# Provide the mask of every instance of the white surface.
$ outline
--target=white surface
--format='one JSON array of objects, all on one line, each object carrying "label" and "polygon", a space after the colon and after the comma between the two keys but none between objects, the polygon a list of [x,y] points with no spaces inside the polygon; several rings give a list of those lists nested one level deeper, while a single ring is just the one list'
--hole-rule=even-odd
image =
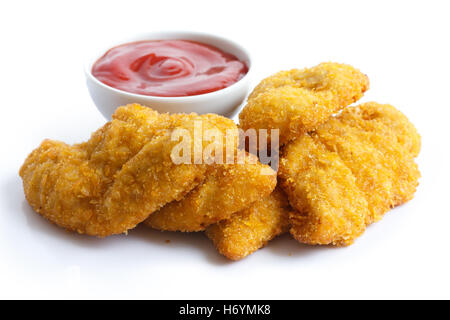
[{"label": "white surface", "polygon": [[[99,36],[95,42],[96,50],[90,54],[88,62],[85,66],[86,83],[89,91],[94,102],[99,110],[107,119],[111,119],[113,113],[118,106],[133,103],[151,106],[156,111],[173,113],[180,112],[215,113],[226,116],[233,116],[237,114],[239,107],[245,98],[250,85],[251,74],[253,70],[250,56],[244,47],[230,39],[211,34],[200,32],[172,31],[158,31],[132,35],[120,39],[116,39],[114,42],[108,41],[108,45],[98,45],[104,41],[103,37]],[[158,97],[141,95],[127,92],[113,88],[104,84],[93,76],[91,71],[93,64],[111,48],[126,43],[145,40],[158,40],[161,39],[187,39],[212,45],[222,50],[235,56],[240,60],[245,62],[249,69],[248,73],[236,83],[224,89],[200,95],[184,97]]]},{"label": "white surface", "polygon": [[[0,89],[2,101],[0,187],[0,298],[350,298],[449,298],[450,268],[448,237],[450,233],[449,186],[449,73],[449,7],[446,1],[374,1],[370,3],[359,1],[258,1],[183,1],[170,3],[128,0],[122,2],[98,1],[80,4],[57,1],[1,2],[0,7],[1,48],[0,53]],[[423,176],[415,198],[407,204],[391,211],[382,221],[372,226],[352,247],[338,249],[303,246],[285,236],[273,241],[264,249],[239,262],[228,262],[216,253],[211,244],[202,234],[161,233],[140,227],[125,236],[116,236],[102,240],[68,233],[48,223],[32,211],[25,201],[17,172],[27,154],[46,137],[72,143],[84,140],[106,121],[89,98],[83,73],[83,62],[99,37],[109,40],[141,32],[168,29],[190,29],[223,35],[246,45],[254,59],[254,84],[263,77],[281,69],[309,66],[328,60],[350,63],[370,75],[371,88],[362,101],[374,100],[393,104],[403,111],[417,127],[422,137],[423,146],[418,162]]]}]

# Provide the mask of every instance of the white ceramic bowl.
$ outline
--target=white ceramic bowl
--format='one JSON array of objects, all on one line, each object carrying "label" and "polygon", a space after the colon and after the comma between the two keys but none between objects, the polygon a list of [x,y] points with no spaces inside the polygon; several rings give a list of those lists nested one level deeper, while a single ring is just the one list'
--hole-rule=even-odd
[{"label": "white ceramic bowl", "polygon": [[[175,32],[153,32],[121,40],[106,47],[100,48],[88,61],[85,66],[85,71],[88,90],[94,102],[99,110],[107,119],[111,119],[111,117],[117,107],[131,103],[138,103],[152,108],[160,112],[179,113],[186,113],[195,112],[200,114],[209,113],[215,113],[227,116],[232,116],[245,98],[249,89],[249,80],[252,67],[250,56],[248,52],[240,45],[230,40],[217,36],[204,33],[192,32]],[[232,54],[242,61],[246,63],[248,67],[248,73],[241,79],[229,87],[213,92],[199,95],[183,97],[166,97],[150,96],[131,93],[111,87],[101,82],[92,75],[92,66],[106,51],[113,47],[126,43],[145,40],[159,40],[161,39],[174,39],[191,40],[200,42],[214,46],[225,52]]]}]

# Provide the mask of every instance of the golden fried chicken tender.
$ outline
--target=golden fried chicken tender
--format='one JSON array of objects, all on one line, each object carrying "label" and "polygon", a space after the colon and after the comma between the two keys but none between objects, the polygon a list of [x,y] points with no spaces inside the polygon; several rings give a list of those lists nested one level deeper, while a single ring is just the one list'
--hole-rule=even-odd
[{"label": "golden fried chicken tender", "polygon": [[221,221],[211,226],[206,230],[206,234],[213,242],[219,253],[232,260],[238,260],[243,258],[266,245],[270,240],[288,230],[288,214],[291,209],[285,195],[281,189],[277,187],[271,194],[256,202],[250,207],[232,215],[230,219]]},{"label": "golden fried chicken tender", "polygon": [[[261,164],[255,156],[240,150],[236,158],[236,162],[232,164],[216,164],[203,183],[198,186],[183,199],[168,204],[150,216],[144,223],[158,230],[175,231],[202,231],[208,226],[221,220],[230,218],[231,215],[248,207],[254,202],[270,194],[277,184],[276,172],[266,165]],[[242,163],[237,162],[239,158]]]},{"label": "golden fried chicken tender", "polygon": [[247,104],[239,115],[240,125],[244,130],[251,129],[279,129],[280,144],[282,145],[299,135],[314,129],[319,125],[323,123],[333,114],[361,98],[363,94],[369,87],[369,82],[367,76],[351,66],[337,63],[322,63],[314,67],[303,69],[293,69],[289,71],[282,71],[265,79],[257,86],[249,97]]},{"label": "golden fried chicken tender", "polygon": [[181,116],[160,115],[148,108],[137,105],[130,105],[118,109],[113,116],[113,120],[93,134],[88,142],[71,146],[61,142],[46,140],[28,156],[20,170],[26,197],[33,209],[52,222],[69,230],[102,237],[125,232],[144,220],[152,213],[167,203],[181,198],[204,180],[207,169],[205,165],[175,164],[172,160],[171,150],[179,141],[172,141],[171,133],[181,127],[192,135],[197,120],[202,123],[203,130],[215,128],[217,123],[222,127],[237,128],[232,121],[219,116],[199,116],[194,114]]},{"label": "golden fried chicken tender", "polygon": [[136,104],[123,107],[119,107],[112,116],[113,120],[109,122],[92,134],[90,139],[87,142],[76,145],[74,147],[85,151],[90,165],[101,172],[100,178],[107,180],[105,184],[111,182],[115,175],[127,161],[136,155],[142,148],[148,142],[159,133],[174,126],[172,117],[167,114],[161,114],[149,108]]},{"label": "golden fried chicken tender", "polygon": [[285,147],[280,164],[279,177],[293,207],[298,211],[290,214],[291,233],[298,241],[311,244],[324,244],[347,245],[352,243],[364,230],[366,226],[381,219],[388,210],[411,199],[415,192],[420,174],[414,160],[420,149],[420,137],[414,127],[401,112],[389,105],[383,105],[372,102],[345,109],[340,115],[331,118],[324,124],[311,133],[303,135]]},{"label": "golden fried chicken tender", "polygon": [[[400,145],[410,152],[413,157],[417,157],[420,151],[421,145],[421,138],[413,124],[408,119],[404,114],[391,105],[387,104],[380,105],[379,103],[373,102],[369,102],[360,105],[358,108],[346,108],[339,118],[344,122],[351,123],[352,126],[358,126],[367,131],[377,131],[378,128],[385,126],[389,127],[393,132],[382,130],[388,134],[394,133],[395,139]],[[365,120],[367,121],[361,121],[361,119]]]},{"label": "golden fried chicken tender", "polygon": [[311,244],[324,244],[347,245],[352,243],[354,239],[363,233],[365,229],[365,219],[368,213],[367,202],[362,193],[356,185],[356,180],[351,171],[342,161],[336,153],[330,151],[315,138],[306,134],[287,145],[280,162],[279,176],[283,187],[288,195],[290,203],[297,211],[290,214],[291,234],[300,242]]},{"label": "golden fried chicken tender", "polygon": [[402,113],[390,105],[385,105],[372,102],[363,104],[358,107],[352,107],[345,109],[339,117],[331,119],[317,130],[315,134],[323,145],[337,153],[344,163],[352,172],[356,179],[358,188],[363,191],[368,202],[369,214],[366,218],[367,225],[380,220],[389,209],[412,199],[415,192],[420,174],[413,159],[417,156],[420,150],[420,137],[415,128]]}]

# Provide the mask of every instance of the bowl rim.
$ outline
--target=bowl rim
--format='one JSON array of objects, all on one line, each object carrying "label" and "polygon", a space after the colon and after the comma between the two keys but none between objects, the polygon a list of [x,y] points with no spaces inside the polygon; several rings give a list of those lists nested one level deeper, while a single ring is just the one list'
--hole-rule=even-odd
[{"label": "bowl rim", "polygon": [[[156,31],[137,34],[133,36],[127,36],[128,40],[124,40],[114,41],[114,44],[109,45],[107,49],[99,50],[100,54],[87,59],[84,65],[84,72],[86,76],[97,85],[121,95],[124,95],[130,98],[145,100],[150,100],[164,102],[171,102],[186,101],[215,96],[224,95],[234,90],[239,86],[243,85],[248,80],[253,69],[251,56],[247,49],[235,41],[225,37],[216,35],[211,33],[194,31],[176,31],[170,30],[168,31]],[[246,62],[248,70],[244,76],[236,82],[229,86],[212,92],[190,96],[166,97],[137,94],[118,89],[105,84],[92,75],[92,66],[100,57],[110,49],[116,46],[123,44],[140,41],[145,41],[145,37],[152,37],[150,36],[161,35],[160,40],[165,40],[165,37],[170,37],[166,39],[195,40],[188,37],[202,37],[214,39],[225,42],[243,52]],[[207,42],[198,41],[206,44],[213,45]],[[150,40],[158,40],[156,39],[147,39]],[[101,46],[103,49],[105,46]]]}]

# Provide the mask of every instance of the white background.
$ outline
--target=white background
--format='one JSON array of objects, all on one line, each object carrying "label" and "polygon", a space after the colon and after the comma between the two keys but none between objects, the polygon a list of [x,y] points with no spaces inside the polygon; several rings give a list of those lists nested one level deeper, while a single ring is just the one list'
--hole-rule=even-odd
[{"label": "white background", "polygon": [[[449,298],[450,272],[449,238],[450,232],[449,118],[450,52],[449,47],[450,11],[446,1],[200,1],[110,1],[65,2],[61,1],[3,1],[0,5],[0,95],[1,99],[0,218],[0,298],[214,298],[232,299],[286,298]],[[418,161],[422,175],[417,193],[412,201],[388,213],[382,221],[374,225],[352,246],[340,249],[300,245],[286,235],[273,241],[264,249],[239,262],[228,262],[218,254],[203,234],[162,233],[139,227],[125,235],[99,239],[69,233],[50,224],[32,211],[25,201],[18,171],[27,154],[46,137],[72,143],[84,140],[105,121],[90,99],[85,84],[83,72],[84,58],[96,50],[98,42],[149,31],[178,29],[211,32],[234,39],[248,48],[254,59],[254,85],[263,77],[282,69],[310,66],[328,60],[352,64],[370,76],[371,88],[363,100],[390,103],[402,110],[416,126],[422,136],[423,147]]]}]

